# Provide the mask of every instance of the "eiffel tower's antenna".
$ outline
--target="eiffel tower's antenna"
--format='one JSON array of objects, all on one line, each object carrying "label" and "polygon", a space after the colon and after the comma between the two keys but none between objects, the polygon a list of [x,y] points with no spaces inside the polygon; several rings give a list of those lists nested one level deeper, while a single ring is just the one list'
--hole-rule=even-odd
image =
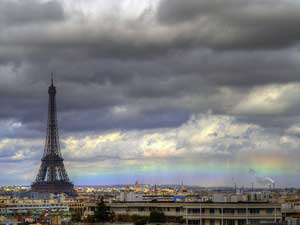
[{"label": "eiffel tower's antenna", "polygon": [[54,77],[53,72],[51,72],[51,86],[54,86],[53,77],[53,75]]}]

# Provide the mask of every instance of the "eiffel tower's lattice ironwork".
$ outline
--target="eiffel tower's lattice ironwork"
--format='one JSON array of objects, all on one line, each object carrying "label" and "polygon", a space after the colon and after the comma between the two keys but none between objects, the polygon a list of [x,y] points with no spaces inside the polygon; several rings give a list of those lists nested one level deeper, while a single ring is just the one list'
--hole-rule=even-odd
[{"label": "eiffel tower's lattice ironwork", "polygon": [[63,193],[74,194],[74,185],[70,181],[64,166],[62,157],[60,149],[59,138],[57,123],[56,98],[56,88],[53,83],[53,77],[50,84],[48,91],[49,95],[48,116],[48,120],[46,140],[45,145],[44,152],[43,156],[41,160],[41,165],[37,176],[35,181],[31,184],[32,191],[37,192],[59,193]]}]

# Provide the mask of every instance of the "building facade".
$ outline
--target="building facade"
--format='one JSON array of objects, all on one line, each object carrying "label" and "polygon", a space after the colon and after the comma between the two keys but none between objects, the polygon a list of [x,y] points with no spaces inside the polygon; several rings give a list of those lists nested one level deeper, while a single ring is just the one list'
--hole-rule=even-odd
[{"label": "building facade", "polygon": [[186,224],[201,225],[242,225],[247,224],[270,223],[278,223],[282,221],[281,208],[281,204],[273,203],[254,203],[250,202],[236,203],[189,203],[157,202],[134,202],[130,203],[113,203],[109,204],[112,211],[117,215],[132,215],[149,216],[151,211],[162,211],[167,217],[182,218]]}]

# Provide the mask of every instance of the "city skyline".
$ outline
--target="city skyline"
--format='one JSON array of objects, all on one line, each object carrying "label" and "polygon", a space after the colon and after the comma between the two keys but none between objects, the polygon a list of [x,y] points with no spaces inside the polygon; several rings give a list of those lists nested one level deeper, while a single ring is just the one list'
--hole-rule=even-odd
[{"label": "city skyline", "polygon": [[300,187],[300,56],[300,27],[300,3],[295,0],[258,1],[238,0],[184,0],[115,0],[111,1],[31,0],[26,3],[20,0],[2,0],[0,4],[0,128],[0,185],[29,184],[35,179],[43,152],[47,117],[47,90],[52,71],[58,91],[57,105],[62,154],[68,174],[75,185],[96,185],[129,184],[135,182],[157,184],[193,184],[201,186],[245,186],[268,187],[267,180],[274,180],[277,187]]}]

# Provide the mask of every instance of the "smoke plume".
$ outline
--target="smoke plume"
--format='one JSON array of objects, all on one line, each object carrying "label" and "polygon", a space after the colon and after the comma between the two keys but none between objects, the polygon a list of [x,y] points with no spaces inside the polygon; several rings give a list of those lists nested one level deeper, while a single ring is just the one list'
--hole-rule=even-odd
[{"label": "smoke plume", "polygon": [[270,185],[274,186],[275,182],[272,178],[268,177],[263,177],[258,175],[256,171],[254,169],[251,168],[250,167],[249,172],[256,180],[256,181],[259,185],[266,186],[270,186]]}]

